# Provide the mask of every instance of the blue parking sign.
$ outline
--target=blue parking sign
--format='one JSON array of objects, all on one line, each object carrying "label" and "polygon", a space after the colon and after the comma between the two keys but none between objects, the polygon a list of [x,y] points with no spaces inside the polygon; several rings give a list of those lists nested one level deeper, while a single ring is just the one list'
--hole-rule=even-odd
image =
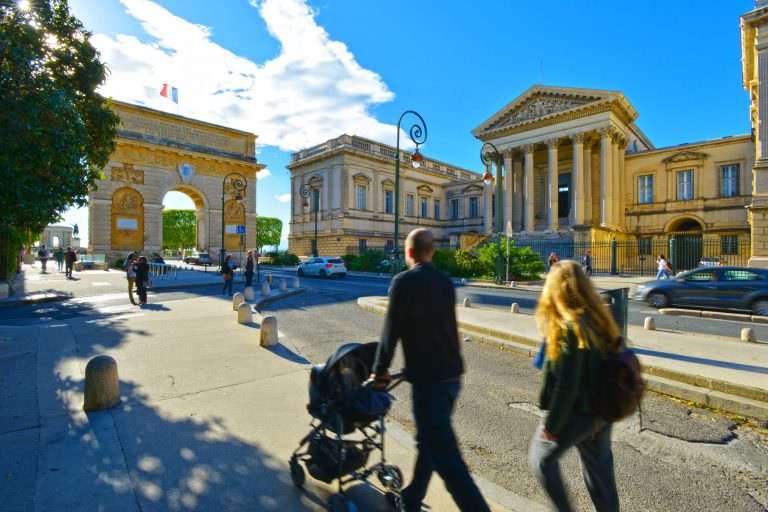
[{"label": "blue parking sign", "polygon": [[242,235],[246,234],[246,226],[244,225],[237,225],[236,234]]}]

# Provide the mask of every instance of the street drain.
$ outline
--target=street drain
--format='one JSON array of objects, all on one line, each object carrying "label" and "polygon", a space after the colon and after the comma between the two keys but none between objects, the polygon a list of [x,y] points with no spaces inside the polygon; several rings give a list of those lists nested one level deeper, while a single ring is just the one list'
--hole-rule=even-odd
[{"label": "street drain", "polygon": [[526,412],[534,415],[540,417],[544,417],[545,413],[536,406],[529,402],[509,402],[508,407]]}]

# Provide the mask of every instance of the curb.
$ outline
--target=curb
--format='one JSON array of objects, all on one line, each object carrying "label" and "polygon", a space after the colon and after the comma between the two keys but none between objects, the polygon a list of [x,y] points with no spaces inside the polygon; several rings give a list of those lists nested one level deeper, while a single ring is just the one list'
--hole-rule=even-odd
[{"label": "curb", "polygon": [[[671,370],[650,365],[642,365],[643,375],[649,390],[680,398],[735,414],[768,422],[768,391],[718,380]],[[459,332],[462,337],[471,337],[472,341],[510,351],[522,356],[533,358],[538,350],[540,341],[509,333],[458,322]],[[379,304],[361,303],[358,298],[358,306],[365,311],[381,315],[385,314],[386,308]]]},{"label": "curb", "polygon": [[262,298],[252,303],[251,304],[252,310],[256,313],[260,313],[260,308],[268,304],[277,300],[300,294],[305,292],[309,289],[306,287],[299,287],[299,288],[288,290],[284,292]]},{"label": "curb", "polygon": [[694,309],[672,308],[662,308],[657,310],[661,315],[676,316],[685,316],[697,318],[700,317],[705,318],[735,321],[742,321],[763,324],[768,324],[768,317],[741,313],[734,313],[722,311],[700,310]]},{"label": "curb", "polygon": [[65,295],[61,294],[33,294],[24,298],[14,299],[11,300],[7,299],[0,302],[0,308],[14,307],[19,306],[51,302],[61,301],[73,298],[75,296],[69,294]]}]

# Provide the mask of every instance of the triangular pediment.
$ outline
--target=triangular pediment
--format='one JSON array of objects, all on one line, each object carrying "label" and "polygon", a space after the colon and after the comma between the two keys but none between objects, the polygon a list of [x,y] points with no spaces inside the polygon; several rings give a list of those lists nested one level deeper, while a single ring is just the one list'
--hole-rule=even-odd
[{"label": "triangular pediment", "polygon": [[683,162],[697,160],[702,160],[706,159],[709,155],[705,153],[701,152],[692,151],[686,150],[675,154],[662,160],[662,162],[666,164],[673,163]]},{"label": "triangular pediment", "polygon": [[530,88],[482,124],[472,131],[473,135],[480,138],[484,135],[543,120],[565,117],[571,113],[603,104],[607,105],[616,102],[625,110],[630,122],[638,116],[620,92],[615,91],[545,86],[536,85]]}]

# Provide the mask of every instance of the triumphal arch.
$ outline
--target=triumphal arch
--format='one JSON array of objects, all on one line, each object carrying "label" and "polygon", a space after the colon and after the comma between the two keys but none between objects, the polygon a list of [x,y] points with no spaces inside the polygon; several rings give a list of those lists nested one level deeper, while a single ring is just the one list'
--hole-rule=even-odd
[{"label": "triumphal arch", "polygon": [[[90,248],[96,253],[103,253],[112,257],[134,251],[145,253],[160,252],[163,238],[162,205],[164,196],[171,190],[186,193],[196,204],[197,249],[209,252],[215,260],[221,250],[221,235],[224,228],[224,250],[230,253],[256,246],[256,202],[257,174],[264,166],[258,163],[255,154],[256,138],[254,134],[126,103],[114,101],[113,108],[120,118],[116,148],[89,198]],[[234,186],[240,176],[246,187],[242,193]]]}]

